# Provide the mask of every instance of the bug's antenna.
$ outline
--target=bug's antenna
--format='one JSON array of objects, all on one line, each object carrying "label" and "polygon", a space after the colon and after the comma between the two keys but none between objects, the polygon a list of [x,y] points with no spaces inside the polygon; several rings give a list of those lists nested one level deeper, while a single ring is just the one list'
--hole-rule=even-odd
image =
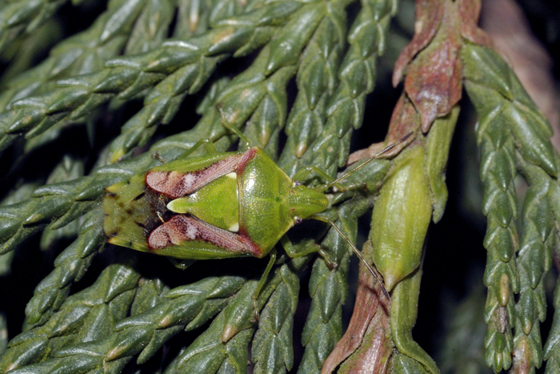
[{"label": "bug's antenna", "polygon": [[248,149],[251,147],[251,144],[247,137],[241,132],[241,130],[234,126],[230,124],[227,120],[226,115],[223,109],[223,105],[222,103],[218,103],[215,108],[219,111],[221,119],[221,122],[224,127],[232,133],[240,138],[243,143],[245,143],[245,148]]},{"label": "bug's antenna", "polygon": [[349,176],[350,175],[363,168],[372,162],[380,156],[396,147],[398,145],[404,142],[416,132],[412,131],[405,135],[395,142],[389,145],[369,158],[369,159],[354,169],[344,174],[335,180],[325,185],[320,189],[325,190],[332,187]]},{"label": "bug's antenna", "polygon": [[390,298],[389,294],[384,285],[384,283],[377,271],[368,263],[362,253],[349,239],[334,223],[334,222],[327,217],[315,215],[309,218],[312,218],[330,224],[333,229],[339,234],[341,238],[349,244],[353,251],[362,263],[363,263],[374,278],[380,285],[383,293],[387,299],[391,299]]}]

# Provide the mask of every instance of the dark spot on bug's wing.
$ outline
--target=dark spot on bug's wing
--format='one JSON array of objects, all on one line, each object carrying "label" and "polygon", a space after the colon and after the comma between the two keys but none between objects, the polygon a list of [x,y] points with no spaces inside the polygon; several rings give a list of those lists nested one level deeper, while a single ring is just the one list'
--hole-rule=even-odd
[{"label": "dark spot on bug's wing", "polygon": [[141,222],[135,221],[134,223],[139,227],[141,228],[143,233],[146,238],[148,238],[149,235],[152,230],[149,230],[143,222]]},{"label": "dark spot on bug's wing", "polygon": [[145,192],[144,197],[148,202],[150,206],[151,212],[148,217],[144,221],[137,225],[143,228],[146,236],[160,225],[161,225],[161,220],[166,221],[172,218],[174,214],[167,209],[167,204],[170,200],[166,196],[154,191],[150,189],[146,189]]},{"label": "dark spot on bug's wing", "polygon": [[166,206],[170,199],[163,195],[155,191],[148,189],[147,188],[144,194],[144,195],[146,199],[149,203],[152,208],[156,211],[163,213],[167,210]]},{"label": "dark spot on bug's wing", "polygon": [[136,201],[140,199],[145,196],[145,193],[142,193],[140,194],[133,199],[133,201]]}]

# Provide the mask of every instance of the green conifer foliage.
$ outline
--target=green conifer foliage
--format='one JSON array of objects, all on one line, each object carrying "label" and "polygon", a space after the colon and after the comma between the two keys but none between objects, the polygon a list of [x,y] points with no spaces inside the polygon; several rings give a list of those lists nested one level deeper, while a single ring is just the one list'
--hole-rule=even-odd
[{"label": "green conifer foliage", "polygon": [[[478,24],[482,0],[24,0],[0,0],[0,374],[55,373],[440,373],[560,373],[560,298],[558,248],[560,244],[560,158],[550,140],[555,131],[526,91],[511,66]],[[244,148],[245,142],[263,149],[290,178],[326,194],[329,207],[287,233],[266,258],[215,259],[184,262],[109,244],[104,228],[106,187],[141,180],[149,169],[171,161]],[[560,10],[552,1],[519,1],[526,16],[549,34],[540,36],[552,50],[560,41],[557,23]],[[142,189],[155,207],[167,198]],[[354,243],[364,252],[359,265],[351,261]],[[254,217],[255,228],[273,223]],[[165,214],[154,214],[152,221],[165,220]]]}]

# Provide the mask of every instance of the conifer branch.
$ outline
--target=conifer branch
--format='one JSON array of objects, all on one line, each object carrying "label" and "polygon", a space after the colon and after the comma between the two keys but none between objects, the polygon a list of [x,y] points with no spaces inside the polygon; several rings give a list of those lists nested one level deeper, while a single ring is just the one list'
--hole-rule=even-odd
[{"label": "conifer branch", "polygon": [[[68,345],[104,338],[106,334],[112,332],[116,323],[125,317],[133,299],[139,275],[130,265],[130,264],[111,264],[100,275],[95,284],[83,291],[68,298],[57,312],[51,316],[46,323],[23,332],[11,340],[6,351],[0,358],[0,371],[29,372],[35,366],[25,366],[30,364],[54,357],[56,351],[62,349]],[[47,367],[54,371],[54,365],[36,364],[40,370]]]},{"label": "conifer branch", "polygon": [[53,15],[62,6],[69,0],[22,0],[20,1],[10,2],[6,4],[2,4],[0,11],[0,53],[7,49],[15,39],[24,34],[28,34],[34,31],[39,26]]},{"label": "conifer branch", "polygon": [[[108,61],[103,70],[87,75],[74,77],[58,81],[55,89],[43,95],[24,98],[12,103],[9,109],[0,115],[0,150],[7,148],[18,136],[32,137],[61,122],[78,120],[95,108],[115,97],[124,100],[129,100],[143,91],[152,87],[185,66],[191,65],[195,71],[202,68],[205,58],[215,58],[225,54],[234,53],[239,56],[248,53],[263,45],[272,35],[269,28],[283,22],[302,5],[295,2],[274,2],[243,16],[221,21],[219,26],[200,35],[184,40],[168,41],[155,50],[141,55],[118,58]],[[189,89],[194,82],[195,75],[178,83],[177,89],[184,90]],[[267,37],[259,37],[264,31]]]},{"label": "conifer branch", "polygon": [[[328,253],[330,260],[337,264],[337,269],[329,269],[325,261],[320,256],[314,263],[309,284],[309,292],[312,299],[311,307],[302,334],[302,343],[306,347],[298,373],[304,373],[320,371],[324,362],[342,335],[342,306],[346,301],[348,289],[347,280],[351,253],[347,244],[332,228],[320,245]],[[331,219],[354,243],[357,233],[357,219],[369,209],[373,203],[369,200],[356,198],[345,203],[332,215]]]},{"label": "conifer branch", "polygon": [[[542,360],[542,346],[538,324],[545,316],[545,300],[541,282],[543,274],[550,268],[552,239],[549,235],[554,223],[546,218],[550,211],[546,198],[552,177],[556,176],[555,153],[548,138],[553,134],[547,121],[528,96],[507,64],[494,52],[486,47],[466,45],[462,50],[462,58],[465,63],[466,89],[480,117],[476,135],[482,147],[481,177],[485,184],[483,211],[488,217],[488,229],[484,244],[488,251],[488,262],[485,275],[485,283],[489,289],[485,317],[489,327],[485,343],[487,351],[487,363],[496,370],[507,369],[514,363],[514,367],[540,367]],[[519,163],[530,185],[523,212],[524,224],[521,240],[518,239],[514,224],[517,213],[517,201],[513,180],[517,173],[515,165]],[[519,301],[514,309],[514,294],[520,293]],[[511,326],[515,326],[515,341],[511,334]],[[520,157],[517,163],[515,157],[517,152]],[[516,255],[520,243],[521,252]]]},{"label": "conifer branch", "polygon": [[518,268],[520,280],[520,292],[516,306],[516,312],[513,369],[531,367],[540,368],[543,360],[542,343],[540,331],[540,323],[546,319],[546,297],[543,283],[544,277],[551,267],[554,248],[555,231],[549,198],[551,191],[550,184],[554,183],[546,172],[537,166],[528,163],[518,155],[518,162],[521,171],[529,184],[523,206],[523,228],[518,259]]},{"label": "conifer branch", "polygon": [[[543,351],[546,362],[546,368],[545,373],[548,374],[556,373],[560,371],[560,277],[556,282],[553,300],[554,312],[551,329]],[[558,245],[558,238],[556,235],[555,244]]]},{"label": "conifer branch", "polygon": [[131,29],[144,5],[142,1],[134,0],[128,0],[123,2],[110,1],[107,10],[97,18],[93,25],[86,30],[60,42],[52,49],[49,56],[38,65],[10,79],[6,84],[0,96],[0,108],[5,112],[11,103],[27,96],[44,94],[50,91],[55,80],[77,75],[89,74],[102,69],[106,60],[117,56],[130,36]]},{"label": "conifer branch", "polygon": [[74,282],[78,281],[83,277],[95,255],[102,249],[105,241],[103,233],[102,213],[99,208],[88,213],[80,229],[78,238],[69,246],[56,258],[53,271],[37,285],[34,295],[26,306],[27,323],[31,326],[43,324],[49,319],[53,312],[57,311],[70,293],[70,288]]},{"label": "conifer branch", "polygon": [[[316,165],[334,177],[339,166],[345,165],[348,154],[351,129],[359,127],[363,118],[365,96],[373,90],[375,82],[375,65],[377,57],[383,53],[386,33],[389,21],[396,10],[396,1],[372,2],[362,1],[362,8],[350,30],[348,38],[349,48],[341,64],[336,63],[340,49],[334,45],[329,49],[320,49],[319,59],[316,53],[309,55],[310,60],[298,74],[298,81],[301,87],[287,127],[288,140],[279,164],[292,175],[304,165]],[[306,348],[299,373],[318,371],[342,334],[341,325],[341,308],[345,300],[349,254],[346,244],[331,230],[321,245],[339,266],[335,272],[331,271],[319,257],[313,268],[309,289],[313,300],[301,340]],[[352,241],[356,216],[350,214],[353,218],[344,219],[351,210],[340,209],[338,219]],[[340,30],[343,23],[340,18],[328,18],[324,22],[330,22],[318,30]],[[324,74],[328,77],[331,73],[328,87],[314,84],[318,74]],[[323,45],[326,38],[318,33],[319,46]],[[290,133],[291,128],[298,129],[294,134]],[[297,160],[289,154],[300,156]],[[337,77],[332,75],[338,70]],[[329,299],[328,305],[323,304]],[[356,214],[362,210],[356,209]]]},{"label": "conifer branch", "polygon": [[464,47],[462,48],[465,64],[465,86],[479,116],[479,124],[477,128],[477,137],[481,153],[480,177],[484,185],[483,213],[487,216],[487,230],[483,245],[488,250],[484,284],[489,287],[484,316],[488,329],[484,344],[486,349],[486,363],[497,371],[511,368],[513,347],[512,327],[516,318],[515,309],[514,293],[519,292],[519,280],[515,256],[519,241],[515,224],[517,213],[517,199],[515,191],[514,180],[517,173],[515,166],[515,147],[512,134],[505,120],[498,111],[491,110],[486,101],[488,96],[501,98],[497,92],[488,90],[471,76],[475,73],[469,69],[471,65],[466,52],[475,50]]}]

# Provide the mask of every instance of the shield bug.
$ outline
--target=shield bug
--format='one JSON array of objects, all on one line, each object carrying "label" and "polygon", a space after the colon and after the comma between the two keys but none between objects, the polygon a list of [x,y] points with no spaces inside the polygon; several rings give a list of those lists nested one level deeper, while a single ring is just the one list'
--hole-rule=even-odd
[{"label": "shield bug", "polygon": [[[363,258],[360,251],[328,218],[316,215],[329,207],[329,201],[324,192],[349,175],[345,175],[332,182],[316,188],[310,188],[292,180],[261,148],[254,147],[237,152],[213,153],[205,156],[185,157],[156,167],[144,173],[135,175],[129,180],[108,187],[104,203],[105,220],[104,227],[110,243],[134,249],[185,260],[218,259],[249,256],[261,258],[269,254],[274,247],[293,226],[305,219],[316,219],[329,223],[352,248],[377,279],[377,274]],[[283,245],[288,255],[294,257],[305,255],[318,249],[308,250],[304,253],[295,251],[291,245]],[[409,138],[410,133],[372,158],[371,160]],[[243,138],[237,129],[231,129],[238,135]],[[367,161],[352,172],[372,161]]]}]

